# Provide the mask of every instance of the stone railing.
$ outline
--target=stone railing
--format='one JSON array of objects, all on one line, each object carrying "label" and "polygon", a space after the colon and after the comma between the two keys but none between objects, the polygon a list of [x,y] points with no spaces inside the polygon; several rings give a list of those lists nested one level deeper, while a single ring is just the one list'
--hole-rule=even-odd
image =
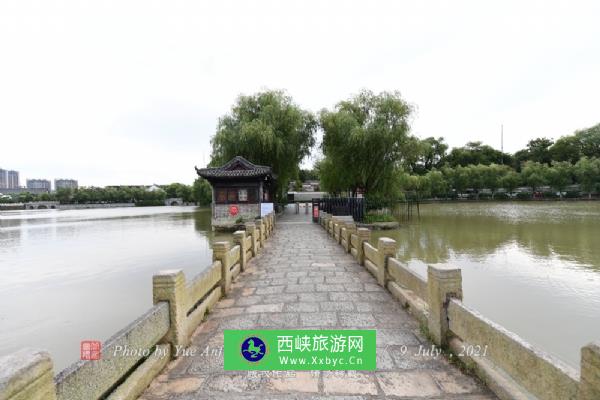
[{"label": "stone railing", "polygon": [[395,258],[397,247],[395,240],[379,237],[376,248],[370,244],[370,231],[365,228],[358,228],[346,218],[321,213],[319,222],[335,240],[375,277],[380,285],[386,287],[419,321],[434,343],[450,351],[477,374],[500,399],[583,400],[600,399],[600,342],[595,342],[582,348],[580,372],[532,346],[515,334],[510,332],[467,307],[462,301],[462,277],[460,269],[444,265],[429,265],[426,280]]},{"label": "stone railing", "polygon": [[207,269],[187,282],[182,270],[163,270],[153,276],[153,298],[154,306],[141,316],[102,344],[101,359],[78,361],[53,377],[53,362],[48,352],[28,348],[0,358],[0,400],[91,400],[100,399],[117,400],[136,399],[170,360],[183,354],[195,329],[200,325],[206,313],[222,296],[226,296],[230,289],[232,280],[245,269],[251,258],[255,257],[264,246],[266,239],[274,233],[275,217],[272,213],[260,219],[245,224],[245,230],[233,233],[233,246],[228,242],[217,242],[213,244],[213,262]]}]

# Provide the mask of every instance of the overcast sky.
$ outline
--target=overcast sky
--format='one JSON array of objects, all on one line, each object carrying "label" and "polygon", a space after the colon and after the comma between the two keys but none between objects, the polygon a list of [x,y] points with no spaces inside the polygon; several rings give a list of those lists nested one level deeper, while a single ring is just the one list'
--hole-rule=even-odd
[{"label": "overcast sky", "polygon": [[397,90],[416,108],[411,131],[419,137],[444,136],[452,147],[477,139],[500,149],[500,124],[504,124],[506,151],[516,151],[537,136],[558,137],[600,122],[600,2],[488,1],[359,1],[122,1],[0,1],[0,167],[20,170],[23,184],[25,178],[76,178],[81,185],[191,183],[195,176],[193,166],[209,162],[210,144],[219,117],[228,111],[239,94],[250,94],[262,89],[285,89],[299,105],[313,111],[329,108],[365,87],[374,91]]}]

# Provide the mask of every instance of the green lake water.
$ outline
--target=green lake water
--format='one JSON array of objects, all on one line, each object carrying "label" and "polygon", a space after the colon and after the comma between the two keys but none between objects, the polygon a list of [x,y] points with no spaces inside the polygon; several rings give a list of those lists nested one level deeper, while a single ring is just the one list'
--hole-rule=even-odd
[{"label": "green lake water", "polygon": [[152,275],[162,269],[182,269],[189,279],[210,266],[212,256],[211,245],[215,240],[230,240],[228,233],[215,236],[210,227],[210,210],[193,207],[133,207],[112,209],[5,211],[0,214],[0,356],[27,346],[45,349],[51,353],[57,372],[79,359],[80,340],[106,340],[146,311],[152,306]]},{"label": "green lake water", "polygon": [[427,264],[443,263],[462,268],[464,302],[485,316],[519,335],[537,347],[555,356],[574,367],[579,368],[580,347],[592,341],[600,339],[600,202],[565,202],[455,203],[421,205],[421,217],[403,224],[399,230],[374,232],[371,242],[375,244],[378,237],[387,236],[396,239],[399,247],[397,257],[425,277]]}]

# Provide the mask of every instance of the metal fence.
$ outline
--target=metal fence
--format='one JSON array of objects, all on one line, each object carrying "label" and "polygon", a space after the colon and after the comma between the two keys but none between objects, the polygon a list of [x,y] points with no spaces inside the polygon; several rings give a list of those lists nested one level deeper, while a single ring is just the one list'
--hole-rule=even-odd
[{"label": "metal fence", "polygon": [[365,215],[365,203],[363,198],[358,198],[346,197],[344,198],[329,198],[313,199],[313,209],[318,206],[319,211],[323,211],[333,215],[352,215],[355,222],[362,222]]}]

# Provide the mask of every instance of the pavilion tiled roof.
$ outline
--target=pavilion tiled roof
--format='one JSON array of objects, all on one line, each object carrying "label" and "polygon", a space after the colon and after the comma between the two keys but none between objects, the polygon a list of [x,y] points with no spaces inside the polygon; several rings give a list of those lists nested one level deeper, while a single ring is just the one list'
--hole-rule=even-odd
[{"label": "pavilion tiled roof", "polygon": [[206,179],[217,178],[236,178],[259,177],[267,175],[273,175],[271,167],[254,164],[240,156],[237,156],[228,162],[220,167],[217,167],[196,169],[198,175]]}]

